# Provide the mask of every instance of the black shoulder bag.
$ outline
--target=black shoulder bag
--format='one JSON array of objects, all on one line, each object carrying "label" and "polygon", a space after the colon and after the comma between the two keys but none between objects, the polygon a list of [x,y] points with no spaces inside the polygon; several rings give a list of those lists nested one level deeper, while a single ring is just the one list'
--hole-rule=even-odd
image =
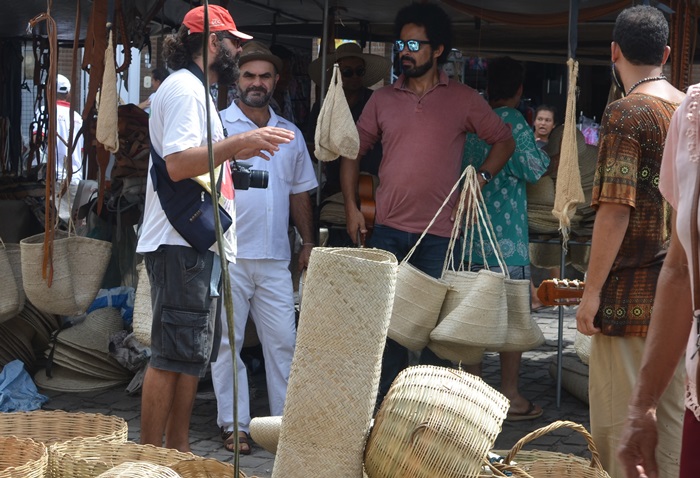
[{"label": "black shoulder bag", "polygon": [[[153,165],[150,171],[151,180],[167,218],[177,232],[195,249],[200,253],[208,250],[217,240],[214,216],[215,212],[212,202],[211,194],[198,183],[191,178],[176,182],[172,181],[167,171],[165,162],[161,156],[157,154],[151,142],[150,149]],[[219,205],[220,218],[222,229],[225,233],[231,226],[233,221],[228,212]],[[204,83],[203,72],[192,62],[187,68]],[[225,165],[222,165],[222,169],[216,184],[216,188],[219,192]]]}]

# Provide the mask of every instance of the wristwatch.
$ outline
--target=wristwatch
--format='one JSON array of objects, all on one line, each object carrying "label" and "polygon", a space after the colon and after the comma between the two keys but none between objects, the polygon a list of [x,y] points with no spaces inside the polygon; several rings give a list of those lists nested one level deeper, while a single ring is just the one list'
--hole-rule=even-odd
[{"label": "wristwatch", "polygon": [[491,173],[485,170],[480,170],[478,173],[485,182],[486,183],[488,184],[492,179],[492,177]]}]

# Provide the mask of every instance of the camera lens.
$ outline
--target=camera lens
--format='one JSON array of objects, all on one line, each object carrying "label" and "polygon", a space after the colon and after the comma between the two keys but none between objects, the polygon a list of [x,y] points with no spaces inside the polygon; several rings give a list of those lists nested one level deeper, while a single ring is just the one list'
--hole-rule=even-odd
[{"label": "camera lens", "polygon": [[250,170],[250,188],[257,188],[264,189],[268,187],[269,175],[268,171],[262,170]]}]

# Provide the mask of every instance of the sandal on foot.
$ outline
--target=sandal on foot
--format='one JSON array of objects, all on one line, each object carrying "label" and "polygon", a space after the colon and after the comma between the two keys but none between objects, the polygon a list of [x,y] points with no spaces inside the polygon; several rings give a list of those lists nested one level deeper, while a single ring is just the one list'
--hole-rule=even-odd
[{"label": "sandal on foot", "polygon": [[511,422],[528,420],[532,420],[540,417],[543,413],[543,409],[539,408],[532,402],[528,400],[528,407],[525,412],[508,412],[505,420]]},{"label": "sandal on foot", "polygon": [[[239,432],[239,454],[244,455],[250,455],[252,451],[247,434],[244,432]],[[222,427],[221,434],[222,439],[224,442],[224,448],[232,453],[235,452],[234,446],[234,442],[233,431],[225,431]]]}]

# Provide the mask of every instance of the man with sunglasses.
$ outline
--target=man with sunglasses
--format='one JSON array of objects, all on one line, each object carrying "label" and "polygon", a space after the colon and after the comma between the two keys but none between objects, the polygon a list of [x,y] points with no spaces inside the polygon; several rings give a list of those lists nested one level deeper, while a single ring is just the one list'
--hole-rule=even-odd
[{"label": "man with sunglasses", "polygon": [[[369,245],[393,252],[400,261],[415,244],[433,218],[459,176],[466,133],[474,133],[492,147],[479,172],[482,186],[500,171],[514,151],[515,144],[510,130],[477,92],[466,86],[451,80],[437,67],[446,61],[451,50],[451,22],[449,16],[436,4],[416,3],[400,9],[395,20],[396,48],[402,73],[394,84],[377,90],[367,104],[357,124],[360,140],[359,159],[376,143],[382,143],[383,156],[379,171],[380,183],[376,193],[376,221]],[[439,215],[411,258],[411,264],[433,277],[440,277],[452,228],[453,214],[450,210],[456,207],[457,195],[453,195],[446,210]],[[354,242],[359,233],[367,233],[363,217],[357,206],[358,162],[353,158],[341,158],[341,180],[346,212],[347,232]],[[383,356],[378,403],[382,400],[395,376],[408,365],[408,350],[389,338]],[[426,349],[421,356],[421,363],[446,364]]]},{"label": "man with sunglasses", "polygon": [[[144,215],[137,251],[143,255],[150,283],[153,314],[150,363],[143,382],[141,420],[141,443],[162,446],[165,435],[165,447],[190,452],[189,426],[199,378],[205,375],[209,361],[216,358],[220,338],[219,305],[221,270],[217,243],[204,253],[194,248],[175,230],[165,213],[158,192],[154,189],[153,176],[148,174]],[[165,38],[163,47],[167,65],[175,71],[163,83],[154,96],[149,123],[151,146],[150,168],[161,159],[177,193],[179,187],[187,187],[187,181],[201,176],[203,181],[209,183],[209,165],[207,141],[210,120],[214,159],[221,182],[221,196],[224,209],[234,218],[233,187],[228,165],[229,158],[245,159],[254,156],[269,157],[294,138],[293,132],[279,128],[262,128],[226,138],[214,104],[207,92],[210,85],[204,85],[204,68],[208,69],[210,83],[230,83],[238,77],[237,64],[241,40],[253,38],[238,31],[228,11],[220,6],[209,6],[208,29],[204,17],[204,7],[193,8],[185,16],[178,32]],[[235,227],[231,225],[224,237],[224,247],[228,261],[235,260]],[[204,64],[203,43],[206,39],[208,63]],[[207,102],[213,114],[207,118]]]}]

